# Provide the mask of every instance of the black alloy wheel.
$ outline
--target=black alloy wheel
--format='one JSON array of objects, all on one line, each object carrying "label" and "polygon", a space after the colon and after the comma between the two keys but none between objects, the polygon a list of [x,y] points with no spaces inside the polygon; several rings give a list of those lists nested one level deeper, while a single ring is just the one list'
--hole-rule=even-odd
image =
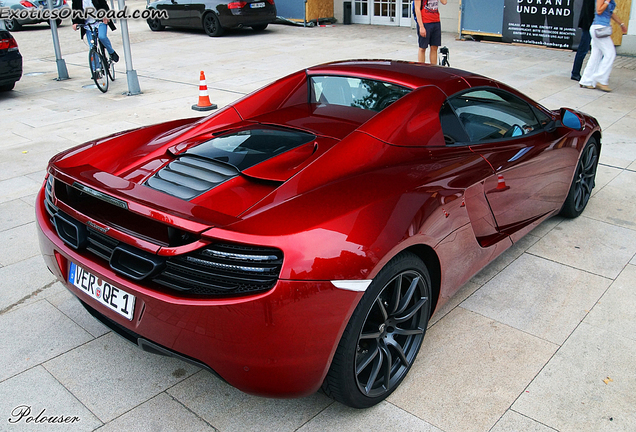
[{"label": "black alloy wheel", "polygon": [[427,269],[419,258],[413,254],[407,252],[397,256],[379,273],[367,290],[353,314],[342,337],[323,387],[326,393],[342,403],[357,408],[365,408],[376,404],[383,400],[395,390],[407,374],[420,349],[431,312],[431,284]]},{"label": "black alloy wheel", "polygon": [[217,37],[223,34],[224,30],[221,26],[218,18],[214,12],[207,12],[203,18],[203,27],[205,31],[208,36],[213,37]]},{"label": "black alloy wheel", "polygon": [[156,19],[147,19],[147,23],[149,27],[152,31],[161,31],[165,29],[165,26],[161,24],[161,20],[154,18]]},{"label": "black alloy wheel", "polygon": [[376,299],[368,315],[358,338],[356,357],[356,379],[359,390],[367,397],[377,397],[394,388],[405,374],[417,354],[424,332],[420,320],[425,317],[421,310],[429,300],[429,296],[424,296],[424,277],[415,270],[407,270],[396,275],[383,289]]},{"label": "black alloy wheel", "polygon": [[587,143],[582,152],[578,162],[573,180],[567,197],[561,210],[560,214],[565,217],[572,218],[578,217],[584,210],[591,196],[592,191],[595,186],[595,179],[599,158],[599,153],[596,139],[592,137]]}]

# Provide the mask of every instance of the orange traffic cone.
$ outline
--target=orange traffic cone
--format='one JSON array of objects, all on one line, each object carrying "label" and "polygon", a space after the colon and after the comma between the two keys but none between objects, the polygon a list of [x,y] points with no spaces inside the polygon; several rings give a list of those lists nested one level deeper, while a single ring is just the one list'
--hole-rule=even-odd
[{"label": "orange traffic cone", "polygon": [[217,109],[217,105],[210,102],[210,100],[206,83],[204,71],[201,71],[200,74],[199,99],[198,104],[192,106],[192,110],[202,111],[206,111],[210,110]]},{"label": "orange traffic cone", "polygon": [[510,189],[510,187],[506,186],[505,180],[503,175],[502,174],[498,174],[498,180],[497,187],[489,192],[502,192],[506,190]]}]

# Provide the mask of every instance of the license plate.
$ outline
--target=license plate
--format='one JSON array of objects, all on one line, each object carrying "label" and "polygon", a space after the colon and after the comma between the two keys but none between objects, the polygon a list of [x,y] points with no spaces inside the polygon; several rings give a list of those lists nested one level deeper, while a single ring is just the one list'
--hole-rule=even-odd
[{"label": "license plate", "polygon": [[259,2],[257,3],[252,3],[250,4],[250,8],[264,8],[265,6],[265,2]]},{"label": "license plate", "polygon": [[69,282],[105,306],[127,318],[128,320],[132,320],[134,312],[135,297],[121,289],[112,285],[72,262],[70,262]]}]

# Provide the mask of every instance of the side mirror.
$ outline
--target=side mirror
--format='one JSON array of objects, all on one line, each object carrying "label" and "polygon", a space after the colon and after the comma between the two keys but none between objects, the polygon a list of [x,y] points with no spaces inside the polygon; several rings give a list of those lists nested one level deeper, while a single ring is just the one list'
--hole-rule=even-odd
[{"label": "side mirror", "polygon": [[577,113],[571,110],[566,108],[561,108],[561,123],[566,127],[575,130],[583,130],[584,123]]},{"label": "side mirror", "polygon": [[514,137],[520,136],[524,134],[523,130],[520,126],[515,124],[512,129],[512,131],[511,136]]}]

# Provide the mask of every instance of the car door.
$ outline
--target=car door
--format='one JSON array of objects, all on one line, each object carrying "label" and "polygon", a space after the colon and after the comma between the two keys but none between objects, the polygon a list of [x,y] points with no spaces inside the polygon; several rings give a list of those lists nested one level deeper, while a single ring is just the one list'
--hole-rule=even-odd
[{"label": "car door", "polygon": [[191,0],[190,9],[190,20],[192,27],[201,27],[203,20],[203,16],[207,13],[215,13],[219,19],[221,26],[227,26],[232,27],[233,25],[227,22],[227,16],[232,14],[231,13],[228,8],[228,2],[221,0]]},{"label": "car door", "polygon": [[568,191],[571,179],[572,157],[576,158],[576,150],[564,145],[564,139],[560,139],[558,134],[546,130],[550,117],[520,98],[504,90],[488,88],[479,88],[470,90],[449,99],[449,104],[467,136],[471,150],[481,155],[492,166],[493,174],[484,181],[484,194],[496,221],[497,229],[500,233],[511,235],[515,238],[514,234],[550,213],[559,209]]},{"label": "car door", "polygon": [[168,20],[162,21],[165,24],[171,26],[188,26],[190,23],[190,6],[193,0],[167,0],[156,6],[158,10],[166,10],[168,13]]}]

